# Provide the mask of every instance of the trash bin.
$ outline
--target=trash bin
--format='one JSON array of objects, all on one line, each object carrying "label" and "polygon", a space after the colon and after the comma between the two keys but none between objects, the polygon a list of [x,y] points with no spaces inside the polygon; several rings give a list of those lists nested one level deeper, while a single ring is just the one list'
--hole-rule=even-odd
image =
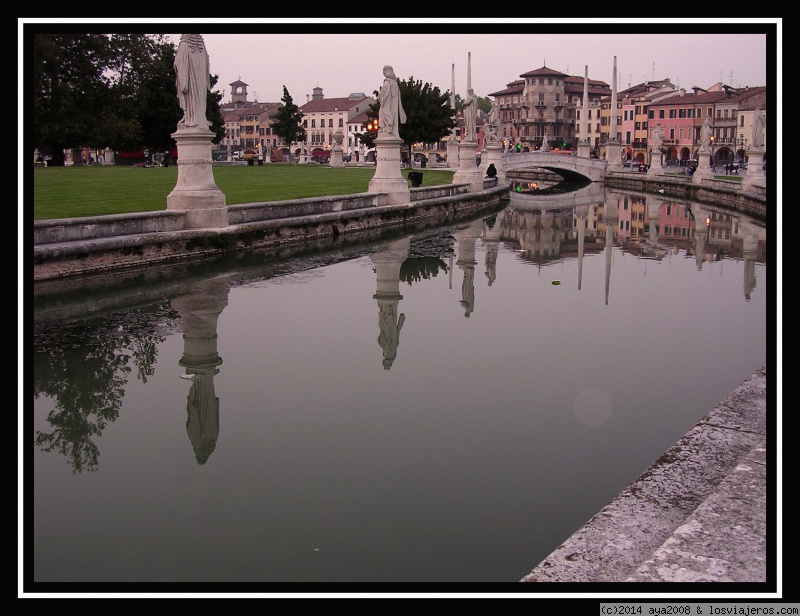
[{"label": "trash bin", "polygon": [[427,163],[428,159],[424,157],[421,160],[421,168],[426,168]]},{"label": "trash bin", "polygon": [[254,166],[255,161],[251,158],[247,160],[248,167],[249,166]]},{"label": "trash bin", "polygon": [[263,159],[259,159],[258,162],[258,166],[263,166],[264,163]]},{"label": "trash bin", "polygon": [[423,173],[413,171],[408,173],[408,177],[411,182],[412,187],[419,187],[422,185]]}]

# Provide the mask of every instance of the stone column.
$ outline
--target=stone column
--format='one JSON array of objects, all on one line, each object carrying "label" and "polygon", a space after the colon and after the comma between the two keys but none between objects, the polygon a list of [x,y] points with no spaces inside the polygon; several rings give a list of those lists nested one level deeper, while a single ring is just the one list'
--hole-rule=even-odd
[{"label": "stone column", "polygon": [[692,176],[692,183],[701,183],[705,179],[713,179],[714,175],[711,165],[713,158],[712,153],[708,150],[703,150],[702,146],[697,155],[698,157],[698,166],[693,175]]},{"label": "stone column", "polygon": [[342,141],[343,143],[343,134],[341,130],[337,130],[333,136],[334,144],[331,152],[331,156],[329,166],[334,167],[343,167],[344,165]]},{"label": "stone column", "polygon": [[172,136],[177,143],[178,155],[178,176],[176,186],[167,197],[167,210],[186,210],[185,228],[190,229],[228,226],[228,213],[225,196],[215,183],[212,168],[212,144],[213,132],[205,127],[196,126],[179,128]]},{"label": "stone column", "polygon": [[498,186],[506,185],[506,178],[504,166],[502,163],[502,144],[495,142],[484,147],[482,158],[483,158],[481,168],[485,170],[492,162],[497,170]]},{"label": "stone column", "polygon": [[762,167],[764,158],[764,151],[761,147],[748,150],[748,163],[746,173],[742,183],[742,189],[746,191],[752,190],[754,186],[766,187],[766,176]]},{"label": "stone column", "polygon": [[621,169],[621,165],[620,140],[618,136],[616,123],[617,93],[617,59],[614,55],[612,79],[611,112],[609,140],[606,145],[606,165],[608,170],[617,170]]},{"label": "stone column", "polygon": [[376,168],[375,173],[368,186],[368,193],[387,193],[387,204],[395,204],[410,203],[410,192],[408,182],[401,174],[401,148],[404,140],[381,134],[375,139],[376,157]]},{"label": "stone column", "polygon": [[459,144],[459,169],[454,173],[452,183],[464,183],[469,184],[469,192],[478,192],[483,190],[483,176],[476,163],[477,142],[461,141]]},{"label": "stone column", "polygon": [[588,65],[585,65],[584,91],[583,94],[583,107],[581,115],[580,128],[580,135],[577,148],[577,156],[589,159],[591,150],[588,136],[588,109],[589,105],[588,94]]}]

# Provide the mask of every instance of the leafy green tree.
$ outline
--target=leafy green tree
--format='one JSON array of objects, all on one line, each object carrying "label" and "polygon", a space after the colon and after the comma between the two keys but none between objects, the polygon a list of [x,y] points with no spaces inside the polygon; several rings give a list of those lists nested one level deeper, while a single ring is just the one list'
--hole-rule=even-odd
[{"label": "leafy green tree", "polygon": [[295,142],[305,141],[306,137],[306,131],[302,124],[302,119],[304,115],[294,103],[285,85],[283,87],[283,96],[281,100],[283,104],[278,110],[276,115],[276,119],[272,126],[273,132],[288,146]]},{"label": "leafy green tree", "polygon": [[477,96],[477,109],[483,112],[488,114],[491,109],[492,102],[490,98]]},{"label": "leafy green tree", "polygon": [[[404,149],[409,151],[414,142],[435,143],[448,136],[455,125],[455,112],[449,105],[450,91],[442,93],[439,88],[428,83],[423,84],[421,80],[415,80],[412,76],[405,80],[398,80],[402,105],[408,119],[404,124],[400,124],[399,133],[404,142]],[[378,135],[374,132],[358,133],[359,138],[369,147],[374,147],[374,140]],[[380,102],[370,105],[366,113],[370,119],[378,118]],[[377,100],[380,93],[375,90],[374,95]]]},{"label": "leafy green tree", "polygon": [[[83,144],[95,136],[111,102],[110,91],[110,80],[106,73],[111,50],[109,38],[103,34],[71,34],[35,33],[32,38],[33,60],[33,104],[32,141],[35,148],[52,157],[51,165],[64,165],[63,149]],[[127,131],[130,127],[121,126],[120,131]]]},{"label": "leafy green tree", "polygon": [[[182,113],[177,98],[174,62],[176,47],[165,35],[141,34],[38,34],[33,34],[34,94],[33,146],[52,156],[54,165],[64,165],[63,149],[73,147],[110,148],[119,151],[132,151],[145,147],[155,151],[169,151],[175,145],[171,135],[176,129]],[[210,91],[208,95],[207,114],[217,144],[224,135],[224,123],[220,110],[221,93]],[[211,76],[212,87],[219,78]]]}]

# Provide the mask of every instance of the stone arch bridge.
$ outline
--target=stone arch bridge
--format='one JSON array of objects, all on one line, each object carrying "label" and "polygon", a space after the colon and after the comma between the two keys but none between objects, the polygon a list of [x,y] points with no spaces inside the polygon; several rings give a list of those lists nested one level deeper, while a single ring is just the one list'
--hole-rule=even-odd
[{"label": "stone arch bridge", "polygon": [[589,180],[593,182],[603,182],[606,172],[606,160],[579,157],[572,154],[558,154],[550,152],[535,151],[518,153],[508,152],[503,154],[502,161],[506,173],[510,171],[537,168],[547,169],[563,177],[567,180]]}]

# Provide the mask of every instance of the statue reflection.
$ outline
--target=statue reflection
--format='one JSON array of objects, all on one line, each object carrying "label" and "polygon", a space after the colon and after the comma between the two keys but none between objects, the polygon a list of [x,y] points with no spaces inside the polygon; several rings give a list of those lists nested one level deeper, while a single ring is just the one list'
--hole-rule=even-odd
[{"label": "statue reflection", "polygon": [[647,242],[642,248],[642,253],[649,256],[654,257],[657,261],[661,261],[668,251],[668,248],[659,243],[659,219],[662,202],[651,197],[647,197],[647,211],[649,228],[649,232]]},{"label": "statue reflection", "polygon": [[752,222],[744,219],[740,219],[743,233],[743,239],[742,250],[744,262],[744,294],[746,301],[750,301],[752,292],[756,286],[755,268],[758,250],[758,243],[759,227]]},{"label": "statue reflection", "polygon": [[230,283],[226,276],[192,283],[185,289],[186,293],[172,300],[173,307],[180,313],[183,325],[184,353],[179,363],[185,370],[183,377],[192,381],[187,401],[187,413],[186,430],[198,463],[203,466],[215,449],[219,433],[219,400],[215,395],[213,378],[220,370],[216,367],[223,363],[217,352],[217,321],[223,309],[227,306]]},{"label": "statue reflection", "polygon": [[477,238],[481,235],[483,228],[483,220],[478,219],[465,227],[456,230],[452,234],[456,241],[457,258],[456,264],[464,273],[462,284],[462,298],[459,304],[466,309],[464,316],[468,318],[474,310],[475,295],[474,290],[474,278],[476,261],[475,256],[475,247]]},{"label": "statue reflection", "polygon": [[488,221],[484,221],[482,240],[486,247],[485,274],[488,280],[488,286],[491,286],[496,279],[496,270],[499,247],[501,236],[501,229],[506,210],[504,209],[497,214],[493,224],[489,226]]},{"label": "statue reflection", "polygon": [[605,219],[605,245],[604,249],[605,255],[605,305],[608,305],[609,296],[614,232],[619,220],[617,200],[609,199],[605,205],[605,209],[604,213]]},{"label": "statue reflection", "polygon": [[705,260],[705,247],[708,239],[710,219],[710,213],[695,204],[692,208],[693,212],[695,226],[694,235],[694,246],[696,266],[698,271],[702,270],[703,263]]},{"label": "statue reflection", "polygon": [[376,292],[372,297],[377,300],[379,311],[379,331],[378,342],[383,350],[383,366],[385,370],[389,370],[397,356],[397,350],[399,343],[399,334],[405,320],[405,314],[397,315],[399,300],[403,299],[399,291],[400,279],[400,269],[408,254],[411,236],[388,243],[385,249],[378,253],[373,254],[371,258],[375,266],[376,278]]},{"label": "statue reflection", "polygon": [[583,261],[585,242],[585,234],[587,223],[587,219],[589,210],[588,205],[580,205],[575,207],[573,212],[576,222],[576,226],[578,245],[578,290],[581,290],[582,281]]}]

